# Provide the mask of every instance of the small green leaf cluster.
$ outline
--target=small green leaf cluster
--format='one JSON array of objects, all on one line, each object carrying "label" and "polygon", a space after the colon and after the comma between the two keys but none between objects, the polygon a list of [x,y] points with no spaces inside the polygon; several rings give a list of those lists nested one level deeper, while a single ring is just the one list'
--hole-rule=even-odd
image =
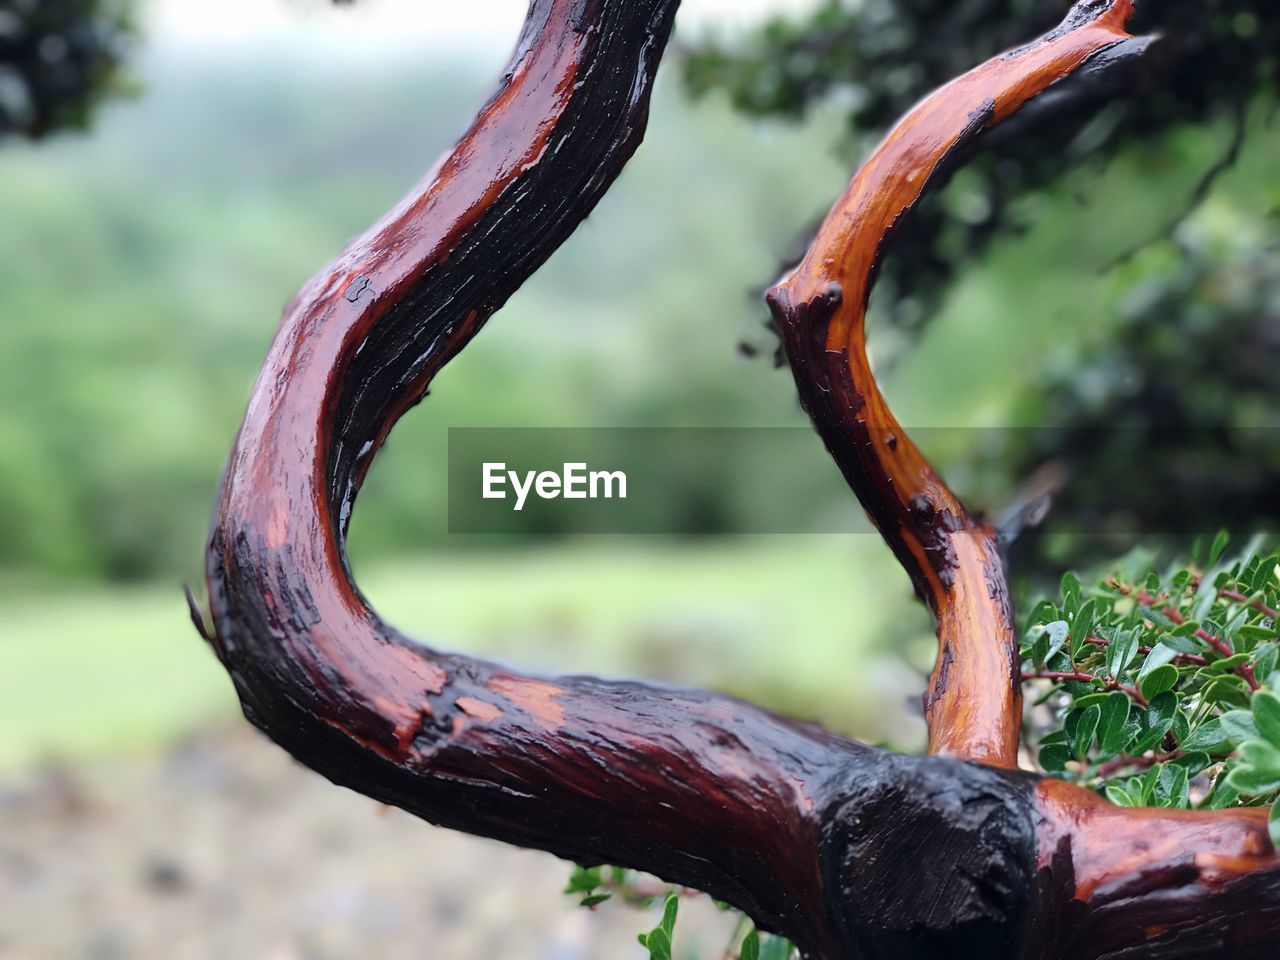
[{"label": "small green leaf cluster", "polygon": [[679,905],[679,896],[673,893],[667,896],[664,905],[663,917],[658,925],[649,932],[638,934],[639,943],[649,950],[650,960],[672,960],[672,953],[674,938],[674,931]]},{"label": "small green leaf cluster", "polygon": [[628,873],[620,868],[597,866],[588,867],[577,864],[564,890],[564,894],[580,896],[580,907],[593,908],[611,899],[615,891],[625,886]]},{"label": "small green leaf cluster", "polygon": [[762,936],[754,927],[743,940],[739,953],[739,960],[790,960],[794,953],[794,948],[790,942],[782,938],[766,934]]},{"label": "small green leaf cluster", "polygon": [[[663,913],[660,922],[650,931],[638,934],[638,942],[649,951],[649,960],[673,960],[675,929],[681,896],[696,896],[696,891],[674,888],[636,872],[617,867],[577,865],[563,892],[579,898],[580,906],[592,909],[613,898],[635,907],[647,907],[659,898],[663,898]],[[746,916],[740,914],[728,946],[715,960],[792,960],[796,952],[792,944],[783,938],[762,933],[754,928]],[[716,902],[718,909],[729,911],[734,909],[729,905]],[[744,937],[742,930],[749,928]]]},{"label": "small green leaf cluster", "polygon": [[1274,691],[1280,683],[1280,625],[1280,554],[1255,550],[1230,563],[1221,561],[1227,538],[1219,534],[1207,552],[1206,570],[1193,565],[1130,582],[1117,575],[1089,590],[1070,572],[1063,577],[1060,600],[1043,600],[1031,610],[1021,647],[1023,676],[1039,693],[1031,708],[1028,732],[1036,742],[1039,765],[1046,772],[1088,786],[1119,805],[1209,809],[1274,803],[1273,812],[1280,817],[1280,702]]}]

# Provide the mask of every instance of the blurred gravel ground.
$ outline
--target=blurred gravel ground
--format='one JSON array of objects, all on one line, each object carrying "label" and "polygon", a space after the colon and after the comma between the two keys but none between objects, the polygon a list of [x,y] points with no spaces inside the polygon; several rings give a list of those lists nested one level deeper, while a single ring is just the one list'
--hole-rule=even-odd
[{"label": "blurred gravel ground", "polygon": [[[571,868],[553,857],[441,830],[323,781],[250,731],[239,729],[194,738],[161,756],[72,769],[51,768],[21,781],[0,781],[0,960],[364,960],[632,960],[646,955],[634,936],[656,924],[656,909],[644,913],[611,902],[591,913],[560,893]],[[680,960],[719,960],[733,923],[701,897],[685,901],[677,933]]]}]

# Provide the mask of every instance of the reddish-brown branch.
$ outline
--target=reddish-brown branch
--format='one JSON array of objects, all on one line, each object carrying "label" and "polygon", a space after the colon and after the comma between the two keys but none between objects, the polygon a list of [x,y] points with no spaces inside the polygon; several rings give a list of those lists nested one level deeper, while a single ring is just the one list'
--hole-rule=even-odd
[{"label": "reddish-brown branch", "polygon": [[1091,683],[1102,679],[1104,688],[1124,692],[1142,707],[1150,706],[1147,700],[1135,687],[1123,683],[1113,678],[1101,678],[1087,673],[1076,671],[1057,671],[1045,670],[1024,673],[1024,679],[1046,679],[1059,682],[1072,681]]},{"label": "reddish-brown branch", "polygon": [[[1176,654],[1170,662],[1177,664],[1207,665],[1211,662],[1207,658],[1197,654]],[[1097,636],[1089,636],[1083,643],[1106,648],[1110,643],[1105,639]],[[1143,645],[1138,648],[1140,654],[1146,655],[1151,653],[1153,648],[1147,645]]]},{"label": "reddish-brown branch", "polygon": [[[676,0],[535,0],[511,68],[469,132],[405,201],[302,290],[288,309],[260,376],[225,473],[206,558],[215,650],[232,677],[248,718],[298,758],[333,780],[437,823],[582,861],[635,867],[732,902],[815,958],[961,958],[1264,957],[1280,928],[1280,868],[1259,810],[1200,814],[1120,810],[1068,785],[956,759],[1011,766],[1018,733],[1018,669],[1004,576],[992,529],[963,509],[891,416],[871,376],[862,343],[865,300],[884,241],[938,170],[963,144],[1099,53],[1119,49],[1130,0],[1080,0],[1059,29],[970,73],[920,104],[858,175],[802,265],[771,293],[803,399],[836,459],[939,620],[940,655],[928,707],[934,757],[898,757],[714,694],[582,677],[539,678],[415,644],[376,617],[351,581],[344,556],[345,527],[369,462],[399,416],[423,396],[429,381],[590,211],[641,138],[655,65],[670,30]],[[1250,910],[1252,925],[1229,925]]]},{"label": "reddish-brown branch", "polygon": [[865,345],[866,306],[880,259],[892,234],[946,164],[980,133],[1011,116],[1023,105],[1099,53],[1131,39],[1124,29],[1131,2],[1079,4],[1063,28],[1021,49],[993,59],[933,93],[904,118],[862,168],[825,221],[803,261],[768,293],[804,405],[874,523],[913,579],[917,591],[937,616],[939,652],[925,704],[932,752],[1009,767],[1016,766],[1021,717],[1018,650],[995,529],[970,513],[939,477],[888,408],[870,368]]},{"label": "reddish-brown branch", "polygon": [[1097,772],[1098,776],[1105,779],[1115,775],[1122,770],[1130,768],[1143,768],[1170,761],[1183,756],[1183,751],[1175,749],[1168,751],[1157,751],[1145,756],[1134,757],[1128,756],[1118,756],[1099,765]]},{"label": "reddish-brown branch", "polygon": [[1250,598],[1233,589],[1224,588],[1219,591],[1219,595],[1235,602],[1246,603],[1274,620],[1280,619],[1280,614],[1273,608],[1266,604],[1259,598]]},{"label": "reddish-brown branch", "polygon": [[431,378],[589,213],[641,139],[654,72],[671,27],[676,0],[535,0],[512,64],[471,129],[407,199],[305,287],[289,306],[257,383],[224,477],[207,558],[214,648],[233,678],[247,716],[290,752],[331,779],[444,825],[592,863],[617,863],[711,892],[817,953],[834,957],[838,934],[822,892],[821,831],[827,810],[845,799],[850,768],[876,782],[881,753],[719,695],[580,677],[540,678],[417,645],[381,621],[354,587],[344,557],[344,536],[355,495],[377,449],[399,416],[422,397]]},{"label": "reddish-brown branch", "polygon": [[[1152,596],[1145,590],[1134,591],[1117,584],[1122,593],[1132,596],[1137,603],[1144,607],[1158,611],[1167,619],[1176,624],[1186,623],[1185,619],[1177,608],[1163,600]],[[1207,644],[1222,657],[1228,658],[1234,655],[1234,651],[1228,642],[1198,627],[1194,632],[1194,636]],[[1257,680],[1252,664],[1242,663],[1233,668],[1233,671],[1244,679],[1251,690],[1256,691],[1262,686]]]}]

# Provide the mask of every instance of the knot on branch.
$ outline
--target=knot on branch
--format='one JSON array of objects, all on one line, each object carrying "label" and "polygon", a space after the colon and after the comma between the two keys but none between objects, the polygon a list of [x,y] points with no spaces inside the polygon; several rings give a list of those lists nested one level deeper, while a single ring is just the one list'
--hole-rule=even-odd
[{"label": "knot on branch", "polygon": [[785,351],[793,355],[805,350],[813,360],[826,352],[831,321],[843,303],[843,288],[839,282],[831,281],[812,296],[798,297],[784,284],[777,284],[766,292],[765,299],[782,339]]},{"label": "knot on branch", "polygon": [[1036,849],[1036,834],[1032,803],[1033,780],[1027,776],[937,757],[913,758],[884,754],[873,768],[862,768],[842,787],[841,798],[826,814],[821,843],[821,865],[827,897],[836,905],[834,921],[849,956],[937,959],[1012,956],[1027,909]]}]

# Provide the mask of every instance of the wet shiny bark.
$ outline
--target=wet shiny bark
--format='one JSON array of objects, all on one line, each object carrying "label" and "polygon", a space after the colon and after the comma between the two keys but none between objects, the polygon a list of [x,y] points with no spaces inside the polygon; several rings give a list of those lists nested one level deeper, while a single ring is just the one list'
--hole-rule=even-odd
[{"label": "wet shiny bark", "polygon": [[984,132],[1081,68],[1122,62],[1146,47],[1124,33],[1130,0],[1085,0],[1057,30],[958,79],[915,107],[856,176],[799,267],[769,292],[802,400],[838,465],[938,621],[940,654],[926,702],[932,757],[899,757],[712,693],[582,677],[539,678],[417,644],[378,619],[352,582],[343,552],[346,524],[368,464],[398,418],[422,398],[431,379],[592,209],[641,140],[655,70],[670,31],[677,0],[535,0],[512,63],[473,126],[407,199],[301,290],[288,308],[256,386],[227,468],[212,527],[207,566],[215,650],[233,679],[248,718],[289,752],[330,779],[440,824],[590,863],[618,863],[703,889],[746,910],[762,926],[792,938],[809,957],[1264,957],[1280,931],[1280,864],[1256,810],[1209,814],[1119,810],[1083,790],[1015,771],[1020,715],[1017,650],[995,532],[956,499],[894,419],[875,384],[864,351],[865,305],[885,243],[931,182]]}]

